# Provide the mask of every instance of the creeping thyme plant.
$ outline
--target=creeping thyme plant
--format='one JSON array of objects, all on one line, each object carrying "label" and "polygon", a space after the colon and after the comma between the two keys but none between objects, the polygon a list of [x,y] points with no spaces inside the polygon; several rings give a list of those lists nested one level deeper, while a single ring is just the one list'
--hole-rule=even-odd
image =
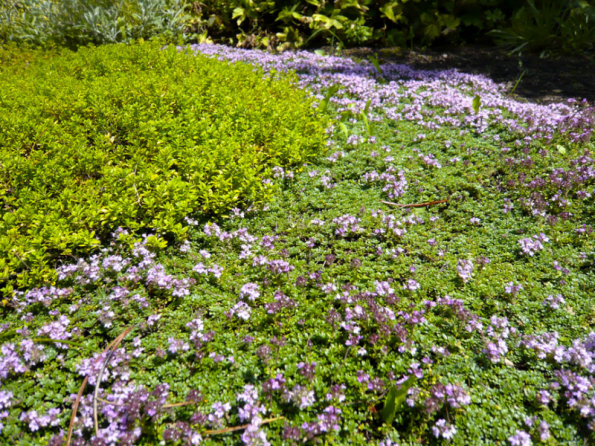
[{"label": "creeping thyme plant", "polygon": [[336,118],[327,130],[327,146],[313,160],[274,167],[261,179],[276,190],[271,203],[233,208],[223,219],[192,211],[184,219],[187,238],[166,248],[160,230],[142,234],[123,227],[115,229],[103,247],[91,255],[62,262],[54,281],[15,291],[3,316],[0,357],[2,439],[9,444],[248,444],[375,444],[379,445],[440,444],[474,445],[587,444],[595,439],[595,275],[593,242],[595,166],[592,137],[595,114],[589,103],[577,101],[546,106],[514,101],[488,78],[451,71],[418,71],[403,65],[375,65],[304,53],[271,54],[202,44],[191,49],[206,56],[263,67],[264,73],[295,70],[300,84],[318,103],[318,114]]}]

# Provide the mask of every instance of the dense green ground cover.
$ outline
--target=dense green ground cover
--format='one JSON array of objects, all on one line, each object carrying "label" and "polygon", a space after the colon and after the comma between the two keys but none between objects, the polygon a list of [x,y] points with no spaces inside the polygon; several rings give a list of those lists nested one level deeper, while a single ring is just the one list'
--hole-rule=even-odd
[{"label": "dense green ground cover", "polygon": [[259,205],[270,197],[270,186],[262,181],[272,167],[306,161],[324,144],[324,122],[314,116],[311,99],[295,86],[295,79],[290,76],[275,80],[274,74],[264,79],[261,71],[245,64],[230,66],[224,62],[177,52],[174,48],[162,51],[157,44],[117,45],[49,55],[39,52],[22,53],[17,49],[3,49],[0,58],[0,203],[3,209],[0,224],[0,282],[6,290],[51,277],[51,267],[56,258],[88,252],[119,225],[132,229],[151,228],[171,239],[185,236],[183,218],[197,212],[218,214],[235,206]]},{"label": "dense green ground cover", "polygon": [[[3,439],[14,444],[63,444],[76,395],[85,376],[88,381],[74,427],[75,444],[199,444],[296,444],[309,441],[330,444],[445,444],[470,445],[587,444],[593,441],[594,406],[595,306],[593,167],[593,143],[578,131],[590,117],[578,107],[569,121],[543,118],[565,110],[564,106],[531,110],[542,117],[519,119],[525,108],[510,105],[480,77],[423,79],[423,73],[411,73],[412,84],[381,79],[370,66],[353,68],[359,80],[331,69],[336,60],[319,58],[316,63],[329,69],[310,77],[305,60],[294,62],[312,88],[322,95],[331,77],[349,87],[339,91],[329,110],[350,109],[328,134],[328,148],[307,162],[270,170],[276,193],[268,209],[235,209],[228,220],[206,216],[188,220],[187,242],[164,249],[122,229],[100,253],[60,267],[57,282],[15,294],[4,317],[0,363]],[[105,363],[97,401],[98,433],[94,433],[93,391]],[[111,357],[101,351],[124,331],[126,338]],[[392,104],[379,98],[384,87],[402,95]],[[388,200],[406,205],[448,200],[423,207],[400,208],[382,203]],[[429,120],[461,116],[437,127]],[[473,94],[483,97],[479,110],[473,112]],[[468,96],[463,104],[457,104],[455,90]],[[450,105],[443,101],[442,88],[454,99]],[[399,68],[383,66],[386,77]],[[266,62],[267,56],[258,52],[253,59]],[[229,51],[228,58],[247,58]],[[366,93],[374,96],[366,108]]]}]

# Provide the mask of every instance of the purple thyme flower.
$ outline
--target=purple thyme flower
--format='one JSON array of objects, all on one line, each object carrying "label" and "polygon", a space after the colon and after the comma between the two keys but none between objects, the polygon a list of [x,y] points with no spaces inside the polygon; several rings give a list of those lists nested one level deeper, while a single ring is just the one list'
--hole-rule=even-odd
[{"label": "purple thyme flower", "polygon": [[548,306],[554,310],[558,309],[562,305],[566,303],[566,302],[562,295],[558,294],[559,295],[550,295],[546,298],[544,300],[541,304]]},{"label": "purple thyme flower", "polygon": [[443,419],[439,419],[432,428],[433,435],[437,438],[441,437],[448,440],[452,439],[456,433],[456,428]]},{"label": "purple thyme flower", "polygon": [[472,260],[467,260],[459,259],[457,263],[457,272],[459,276],[463,281],[465,283],[469,281],[472,276],[473,270],[474,268]]},{"label": "purple thyme flower", "polygon": [[410,279],[403,285],[403,289],[411,291],[415,291],[419,289],[420,288],[420,284],[416,281],[412,279]]},{"label": "purple thyme flower", "polygon": [[240,291],[240,296],[243,298],[247,298],[252,301],[255,301],[260,295],[259,287],[257,284],[253,283],[245,283],[247,284],[243,285]]},{"label": "purple thyme flower", "polygon": [[508,440],[509,441],[511,446],[530,446],[532,445],[531,438],[529,434],[523,431],[519,430],[517,430],[515,434],[515,435],[509,437]]}]

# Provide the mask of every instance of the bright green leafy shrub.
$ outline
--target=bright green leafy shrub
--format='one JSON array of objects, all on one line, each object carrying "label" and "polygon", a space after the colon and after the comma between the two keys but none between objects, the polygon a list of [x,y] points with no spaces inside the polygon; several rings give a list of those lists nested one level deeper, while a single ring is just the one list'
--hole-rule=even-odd
[{"label": "bright green leafy shrub", "polygon": [[91,250],[107,234],[121,225],[136,230],[154,229],[163,234],[177,237],[185,235],[184,217],[198,212],[220,214],[239,204],[259,205],[268,199],[272,190],[265,179],[273,166],[303,162],[323,147],[325,121],[315,117],[311,100],[295,86],[295,79],[285,76],[265,77],[262,71],[241,63],[231,64],[145,43],[138,45],[80,49],[78,53],[64,52],[55,57],[0,55],[0,203],[3,209],[0,224],[0,281],[21,285],[49,275],[52,261],[57,257]]}]

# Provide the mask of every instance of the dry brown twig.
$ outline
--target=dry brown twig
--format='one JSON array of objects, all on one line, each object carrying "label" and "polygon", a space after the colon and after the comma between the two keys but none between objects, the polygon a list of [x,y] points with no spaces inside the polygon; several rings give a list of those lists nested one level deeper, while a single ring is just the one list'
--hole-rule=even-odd
[{"label": "dry brown twig", "polygon": [[422,203],[412,204],[401,204],[384,201],[381,200],[381,203],[388,205],[397,207],[402,208],[410,208],[425,207],[444,203],[450,200],[448,199],[443,199],[445,200],[440,200]]},{"label": "dry brown twig", "polygon": [[[208,430],[203,433],[206,435],[214,435],[227,433],[245,429],[251,424],[247,424],[245,425],[237,426],[214,430]],[[259,424],[261,425],[270,423],[279,420],[285,419],[286,417],[281,416],[262,420]]]},{"label": "dry brown twig", "polygon": [[[73,408],[66,441],[65,446],[70,446],[71,442],[76,415],[81,398],[85,388],[88,381],[88,377],[85,377],[81,386],[74,404]],[[130,327],[126,330],[109,344],[102,353],[102,354],[108,351],[116,349],[127,334],[131,331],[133,327]],[[99,380],[96,386],[96,391],[99,386]]]},{"label": "dry brown twig", "polygon": [[70,445],[76,415],[80,401],[88,380],[88,377],[85,377],[83,382],[79,390],[77,397],[73,406],[72,414],[69,426],[66,442],[66,446]]},{"label": "dry brown twig", "polygon": [[99,395],[101,380],[103,373],[105,369],[109,363],[113,354],[116,350],[124,338],[133,328],[132,326],[127,329],[120,335],[115,340],[112,346],[109,350],[106,358],[103,363],[99,373],[97,377],[97,381],[95,386],[95,390],[93,398],[93,412],[94,424],[96,436],[100,435],[99,434],[98,430],[97,403],[97,399]]},{"label": "dry brown twig", "polygon": [[[97,401],[107,404],[120,406],[125,404],[108,401],[98,396],[100,386],[99,386],[102,375],[113,354],[125,337],[134,327],[129,327],[106,347],[102,354],[108,352],[107,356],[103,363],[97,378],[93,401],[93,409],[94,423],[96,435],[98,435]],[[66,441],[65,446],[70,446],[77,410],[88,380],[86,376],[81,386],[74,404]],[[250,424],[244,425],[212,430],[208,430],[203,433],[206,435],[215,435],[228,433],[240,430],[246,429]],[[162,407],[167,408],[178,407],[197,404],[195,402],[187,401],[185,402],[166,404]],[[284,419],[286,417],[280,416],[263,420],[260,423],[261,425]]]},{"label": "dry brown twig", "polygon": [[[195,405],[198,403],[190,401],[186,401],[184,402],[165,404],[161,407],[165,408],[182,407],[182,406]],[[99,397],[97,397],[97,401],[101,402],[105,404],[117,406],[126,406],[126,404],[107,400]]]}]

